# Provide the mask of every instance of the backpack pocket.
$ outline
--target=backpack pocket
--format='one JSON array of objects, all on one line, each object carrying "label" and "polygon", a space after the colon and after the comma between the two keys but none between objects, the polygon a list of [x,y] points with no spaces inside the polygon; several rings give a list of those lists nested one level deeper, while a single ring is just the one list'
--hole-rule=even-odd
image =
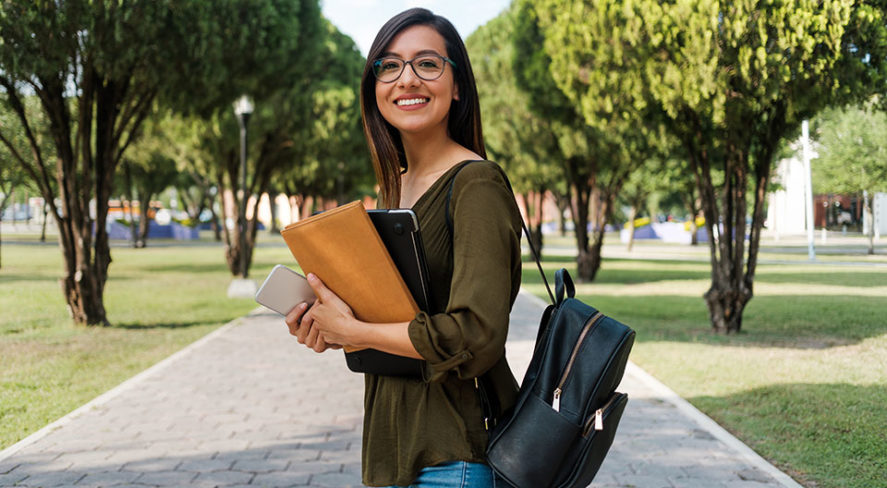
[{"label": "backpack pocket", "polygon": [[605,405],[594,411],[586,421],[582,431],[582,437],[577,446],[579,452],[577,457],[580,461],[576,465],[572,473],[563,481],[553,486],[562,487],[584,487],[591,483],[604,459],[613,441],[618,425],[628,401],[628,395],[624,393],[614,392]]},{"label": "backpack pocket", "polygon": [[[507,428],[494,435],[488,450],[488,458],[490,463],[501,476],[514,486],[523,487],[545,487],[552,486],[559,471],[559,467],[565,458],[573,457],[570,451],[576,448],[575,439],[581,437],[583,426],[573,423],[557,412],[545,401],[534,395],[530,395],[522,407],[520,415],[512,418]],[[545,433],[540,432],[539,425],[545,426]],[[525,455],[530,452],[535,453],[532,457]]]}]

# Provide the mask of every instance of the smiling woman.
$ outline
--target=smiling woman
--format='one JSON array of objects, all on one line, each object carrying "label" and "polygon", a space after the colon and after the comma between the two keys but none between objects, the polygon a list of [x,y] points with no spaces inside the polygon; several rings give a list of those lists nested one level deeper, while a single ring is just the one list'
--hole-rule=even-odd
[{"label": "smiling woman", "polygon": [[[425,361],[422,378],[366,374],[364,430],[362,456],[363,483],[372,486],[487,488],[495,485],[493,473],[486,463],[487,430],[498,414],[516,401],[517,385],[503,353],[510,311],[520,287],[520,215],[502,169],[485,159],[477,90],[465,46],[451,22],[424,9],[411,9],[392,18],[382,27],[371,47],[361,83],[361,105],[364,127],[380,189],[381,204],[388,208],[411,207],[419,220],[432,288],[428,309],[419,311],[410,322],[383,324],[362,322],[354,317],[349,306],[314,277],[308,275],[319,301],[298,307],[285,320],[297,340],[319,352],[342,346],[368,348]],[[478,386],[481,381],[491,403],[500,407],[499,412],[482,409]]]}]

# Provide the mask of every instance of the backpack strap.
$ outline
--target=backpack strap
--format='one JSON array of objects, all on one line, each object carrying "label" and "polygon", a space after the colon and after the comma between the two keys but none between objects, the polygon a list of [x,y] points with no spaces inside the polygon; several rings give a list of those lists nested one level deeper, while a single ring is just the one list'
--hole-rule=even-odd
[{"label": "backpack strap", "polygon": [[[562,300],[556,300],[542,268],[539,255],[533,244],[528,228],[519,212],[519,218],[520,218],[523,230],[527,238],[527,241],[552,303],[553,305],[558,303]],[[480,161],[466,161],[456,170],[450,180],[448,188],[445,206],[447,226],[452,240],[454,236],[454,230],[452,220],[450,213],[450,206],[455,179],[459,172],[471,163]],[[507,175],[502,168],[496,165],[502,175],[510,192],[514,195],[513,190]],[[572,290],[572,281],[568,287]],[[571,292],[570,296],[573,296]]]},{"label": "backpack strap", "polygon": [[575,287],[572,279],[566,269],[562,268],[555,272],[556,292],[556,303],[559,305],[564,299],[565,291],[567,298],[574,298],[575,294]]},{"label": "backpack strap", "polygon": [[[496,425],[502,412],[493,387],[489,382],[488,375],[484,374],[474,378],[474,385],[478,395],[483,417],[485,430],[491,434],[491,427]],[[459,172],[468,165],[476,161],[466,161],[455,171],[450,180],[448,187],[445,208],[446,223],[451,239],[454,239],[454,230],[450,211],[450,207],[455,179]],[[539,259],[538,253],[533,245],[527,226],[519,214],[523,230],[527,237],[527,241],[553,304],[556,303]],[[513,196],[513,190],[507,176],[502,168],[497,165],[510,191]]]}]

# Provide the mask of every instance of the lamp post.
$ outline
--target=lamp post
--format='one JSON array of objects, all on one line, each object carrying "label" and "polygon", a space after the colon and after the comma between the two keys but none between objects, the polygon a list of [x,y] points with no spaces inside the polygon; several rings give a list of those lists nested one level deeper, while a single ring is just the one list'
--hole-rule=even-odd
[{"label": "lamp post", "polygon": [[234,104],[234,111],[238,119],[240,130],[240,180],[239,184],[241,193],[238,220],[240,255],[240,264],[241,278],[233,280],[228,290],[228,297],[254,297],[256,290],[256,285],[254,281],[247,279],[246,221],[247,190],[246,179],[247,153],[247,123],[254,109],[252,101],[248,96],[242,95]]},{"label": "lamp post", "polygon": [[246,211],[247,191],[246,187],[247,143],[247,124],[254,107],[248,96],[242,95],[234,104],[234,111],[237,116],[240,128],[240,182],[241,196],[238,223],[239,227],[240,245],[240,268],[242,277],[247,279],[246,238],[246,220],[245,215]]}]

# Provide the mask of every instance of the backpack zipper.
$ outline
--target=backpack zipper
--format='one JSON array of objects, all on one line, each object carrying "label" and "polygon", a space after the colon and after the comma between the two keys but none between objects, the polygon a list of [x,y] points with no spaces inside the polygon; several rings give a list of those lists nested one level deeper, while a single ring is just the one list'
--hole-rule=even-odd
[{"label": "backpack zipper", "polygon": [[562,393],[562,389],[570,373],[581,346],[586,336],[591,329],[603,316],[602,312],[596,311],[588,321],[584,327],[573,349],[565,370],[558,385],[554,390],[552,402],[552,408],[559,413],[560,407],[560,398]]},{"label": "backpack zipper", "polygon": [[592,417],[588,419],[583,430],[583,436],[586,438],[593,428],[596,431],[601,431],[604,429],[603,420],[604,415],[611,409],[616,401],[624,395],[624,393],[614,392],[610,399],[601,407],[597,409]]}]

